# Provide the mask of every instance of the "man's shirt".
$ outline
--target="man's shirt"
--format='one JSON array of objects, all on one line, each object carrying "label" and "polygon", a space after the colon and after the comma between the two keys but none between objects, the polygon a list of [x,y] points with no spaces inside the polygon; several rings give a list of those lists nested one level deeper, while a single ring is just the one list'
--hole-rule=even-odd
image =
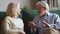
[{"label": "man's shirt", "polygon": [[39,15],[34,18],[33,21],[36,25],[38,29],[41,34],[43,33],[45,29],[43,25],[43,22],[41,21],[44,21],[51,25],[51,27],[52,27],[56,29],[60,29],[60,19],[58,15],[53,13],[48,13],[50,12],[46,13],[46,14],[41,16]]}]

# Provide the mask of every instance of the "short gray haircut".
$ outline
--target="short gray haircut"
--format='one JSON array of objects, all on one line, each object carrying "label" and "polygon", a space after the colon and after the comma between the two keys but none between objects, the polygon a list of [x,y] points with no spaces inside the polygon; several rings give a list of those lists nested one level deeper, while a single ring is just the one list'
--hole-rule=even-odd
[{"label": "short gray haircut", "polygon": [[47,2],[43,1],[39,1],[35,4],[37,5],[40,4],[48,10],[46,11],[49,11],[49,7]]},{"label": "short gray haircut", "polygon": [[20,6],[19,2],[10,2],[8,5],[7,9],[6,12],[7,10],[6,14],[9,15],[11,11],[14,12],[12,11],[17,11],[18,7],[19,6]]}]

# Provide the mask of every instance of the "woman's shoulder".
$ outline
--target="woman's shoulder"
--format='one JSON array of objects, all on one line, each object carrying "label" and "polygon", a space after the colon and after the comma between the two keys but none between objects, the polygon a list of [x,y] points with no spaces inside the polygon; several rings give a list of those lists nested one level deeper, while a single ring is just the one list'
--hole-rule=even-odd
[{"label": "woman's shoulder", "polygon": [[7,19],[11,17],[7,16],[4,18]]},{"label": "woman's shoulder", "polygon": [[5,22],[10,22],[9,19],[11,18],[8,16],[7,15],[4,19]]}]

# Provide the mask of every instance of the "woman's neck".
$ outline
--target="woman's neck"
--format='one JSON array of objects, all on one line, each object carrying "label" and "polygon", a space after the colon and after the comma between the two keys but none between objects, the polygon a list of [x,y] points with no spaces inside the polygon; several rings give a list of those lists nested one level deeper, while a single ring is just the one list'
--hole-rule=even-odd
[{"label": "woman's neck", "polygon": [[19,17],[17,16],[9,16],[15,19]]}]

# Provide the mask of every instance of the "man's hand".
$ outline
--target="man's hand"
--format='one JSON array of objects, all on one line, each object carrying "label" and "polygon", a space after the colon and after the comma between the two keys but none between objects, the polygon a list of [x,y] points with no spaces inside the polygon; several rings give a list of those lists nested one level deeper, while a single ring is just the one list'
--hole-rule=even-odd
[{"label": "man's hand", "polygon": [[47,28],[52,28],[51,25],[44,21],[41,22],[43,22],[43,26]]},{"label": "man's hand", "polygon": [[28,25],[30,28],[35,29],[36,28],[36,24],[32,22],[29,22]]}]

